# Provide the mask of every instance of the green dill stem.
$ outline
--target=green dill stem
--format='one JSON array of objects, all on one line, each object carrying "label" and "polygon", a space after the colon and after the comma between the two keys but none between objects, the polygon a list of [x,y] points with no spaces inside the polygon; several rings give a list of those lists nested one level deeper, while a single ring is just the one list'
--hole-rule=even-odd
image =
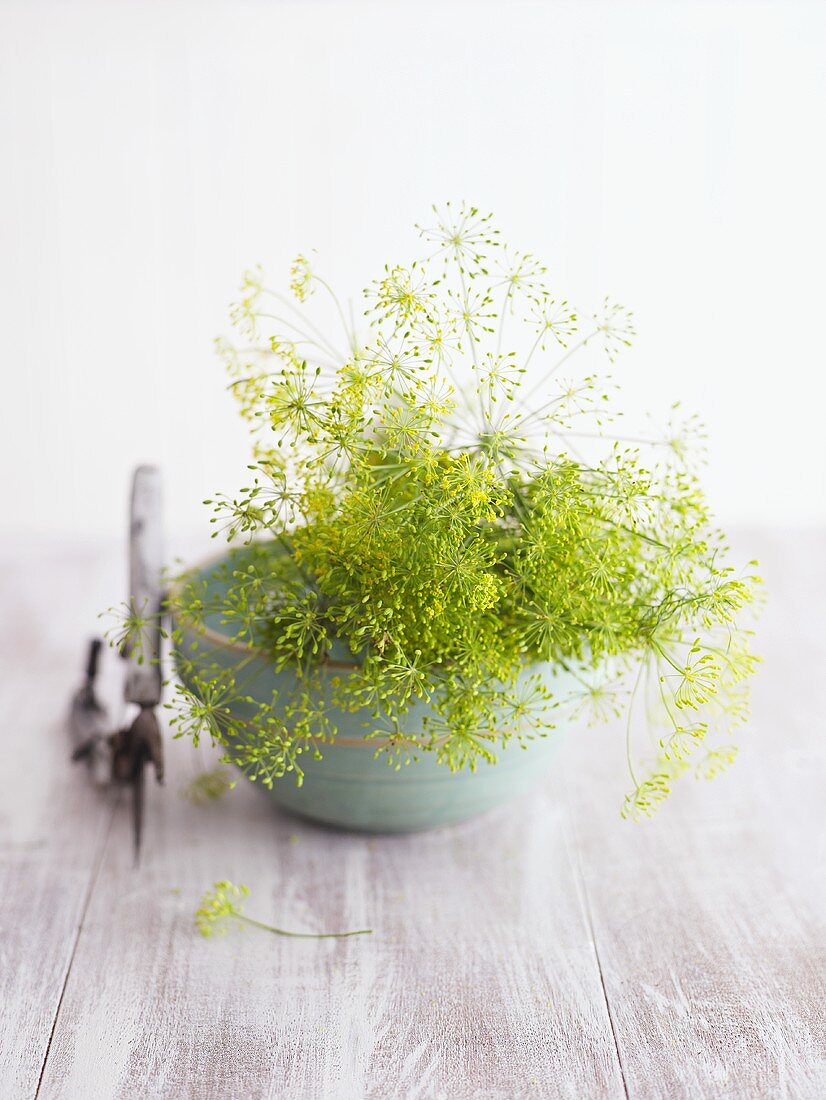
[{"label": "green dill stem", "polygon": [[[600,331],[598,327],[568,349],[552,367],[549,372],[543,375],[531,389],[526,394],[520,394],[517,400],[525,407],[534,395],[556,372],[561,366]],[[532,419],[542,413],[544,406],[531,413],[527,420]]]},{"label": "green dill stem", "polygon": [[[526,372],[530,363],[537,348],[540,344],[545,330],[540,329],[534,342],[523,364],[523,368]],[[521,402],[521,397],[517,399]]]},{"label": "green dill stem", "polygon": [[676,664],[675,662],[660,644],[655,640],[651,638],[651,644],[675,671],[679,675],[684,675],[685,670]]},{"label": "green dill stem", "polygon": [[625,532],[661,550],[669,550],[668,546],[662,542],[649,536],[638,530],[616,521],[606,519],[605,522],[616,528]]},{"label": "green dill stem", "polygon": [[660,697],[668,717],[672,723],[676,733],[679,729],[679,721],[674,714],[664,691],[662,679],[658,677],[658,686]]},{"label": "green dill stem", "polygon": [[632,730],[631,725],[632,721],[634,701],[641,682],[646,663],[644,656],[640,664],[629,701],[627,711],[625,744],[627,765],[631,779],[637,789],[640,785],[634,769],[632,755]]},{"label": "green dill stem", "polygon": [[335,305],[346,337],[351,351],[355,349],[356,339],[356,333],[349,327],[337,295],[329,284],[321,277],[313,273],[312,278],[327,291]]},{"label": "green dill stem", "polygon": [[[304,337],[311,335],[316,337],[337,360],[341,360],[341,355],[320,329],[309,318],[304,311],[286,296],[268,287],[262,287],[263,292],[289,309],[299,317],[304,328],[283,318],[283,323],[289,324]],[[312,278],[318,278],[314,274]]]},{"label": "green dill stem", "polygon": [[584,687],[590,691],[591,685],[583,677],[578,674],[573,666],[560,657],[558,664]]},{"label": "green dill stem", "polygon": [[570,429],[566,429],[557,433],[559,434],[579,438],[584,438],[602,440],[609,438],[613,441],[625,442],[651,446],[663,446],[667,445],[669,441],[665,439],[659,439],[648,437],[610,433],[612,434],[608,438],[604,433],[595,432],[581,431]]},{"label": "green dill stem", "polygon": [[343,932],[323,933],[317,934],[296,932],[284,930],[239,913],[234,913],[236,919],[251,925],[278,935],[296,938],[311,938],[315,939],[326,938],[344,938],[364,934],[372,934],[373,929],[366,929]]},{"label": "green dill stem", "polygon": [[511,298],[510,288],[506,288],[505,294],[499,319],[496,349],[496,353],[497,359],[500,354],[504,330],[506,311]]},{"label": "green dill stem", "polygon": [[316,584],[296,560],[294,556],[292,547],[284,534],[277,531],[274,535],[275,540],[282,546],[289,558],[291,563],[297,570],[308,587],[320,593]]},{"label": "green dill stem", "polygon": [[337,350],[326,340],[322,343],[308,335],[306,331],[286,318],[269,312],[261,311],[255,316],[274,321],[291,329],[302,337],[302,342],[305,342],[332,357],[334,361],[339,361],[343,358]]},{"label": "green dill stem", "polygon": [[[469,297],[463,269],[460,262],[458,266],[458,271],[464,314],[465,329],[469,338],[472,357],[474,374],[478,385],[479,373],[479,366],[477,350],[477,342],[473,332],[469,317],[470,313]],[[479,405],[484,424],[488,422],[485,411],[483,399],[480,391],[479,396]]]}]

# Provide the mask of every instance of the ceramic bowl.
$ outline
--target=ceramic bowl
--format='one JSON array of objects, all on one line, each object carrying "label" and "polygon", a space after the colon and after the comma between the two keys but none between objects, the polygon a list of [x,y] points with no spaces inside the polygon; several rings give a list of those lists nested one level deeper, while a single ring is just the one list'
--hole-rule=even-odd
[{"label": "ceramic bowl", "polygon": [[[556,728],[547,736],[526,742],[524,747],[514,740],[495,750],[499,761],[494,765],[481,761],[475,769],[453,773],[430,752],[421,753],[418,759],[394,771],[384,754],[376,755],[378,741],[363,739],[369,711],[344,712],[327,699],[327,709],[339,733],[334,743],[322,745],[323,759],[302,756],[303,784],[299,787],[290,773],[275,781],[271,790],[264,789],[279,805],[300,816],[340,828],[379,833],[403,833],[426,830],[465,820],[524,794],[546,774],[560,736],[564,734],[565,720],[555,717]],[[233,641],[217,616],[207,617],[206,629],[197,629],[182,618],[175,623],[182,630],[184,651],[197,642],[192,658],[198,667],[236,668],[242,661],[244,691],[257,701],[271,701],[274,691],[284,695],[295,685],[295,675],[288,669],[277,672],[263,652]],[[190,576],[204,582],[212,595],[219,593],[223,583],[218,571],[221,563],[214,561],[193,570]],[[352,655],[341,645],[323,666],[322,683],[353,665]],[[574,686],[570,673],[548,666],[548,683],[555,696],[562,697]],[[409,710],[411,725],[430,711],[429,705],[418,701]],[[233,715],[241,720],[249,715],[241,703]],[[526,667],[523,679],[536,671]]]}]

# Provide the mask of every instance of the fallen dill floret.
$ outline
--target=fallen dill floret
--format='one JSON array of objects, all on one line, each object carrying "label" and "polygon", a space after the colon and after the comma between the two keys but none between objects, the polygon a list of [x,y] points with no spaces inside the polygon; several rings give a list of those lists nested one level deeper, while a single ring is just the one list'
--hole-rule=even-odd
[{"label": "fallen dill floret", "polygon": [[365,929],[341,932],[315,933],[288,931],[260,921],[246,915],[243,911],[243,899],[249,895],[249,888],[243,884],[235,884],[226,880],[215,882],[213,888],[205,893],[195,914],[195,923],[198,930],[206,939],[217,934],[226,934],[232,921],[241,922],[283,936],[298,938],[341,938],[372,933],[373,929]]},{"label": "fallen dill floret", "polygon": [[203,805],[220,799],[236,785],[228,769],[218,766],[201,773],[192,779],[183,789],[184,797],[196,805]]}]

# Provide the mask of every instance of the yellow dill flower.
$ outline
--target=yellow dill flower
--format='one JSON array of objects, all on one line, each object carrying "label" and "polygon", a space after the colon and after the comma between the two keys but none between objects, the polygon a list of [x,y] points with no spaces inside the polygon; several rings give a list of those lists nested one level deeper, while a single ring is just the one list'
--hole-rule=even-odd
[{"label": "yellow dill flower", "polygon": [[294,260],[290,269],[290,288],[295,297],[302,303],[313,293],[313,273],[310,261],[305,255],[299,254]]}]

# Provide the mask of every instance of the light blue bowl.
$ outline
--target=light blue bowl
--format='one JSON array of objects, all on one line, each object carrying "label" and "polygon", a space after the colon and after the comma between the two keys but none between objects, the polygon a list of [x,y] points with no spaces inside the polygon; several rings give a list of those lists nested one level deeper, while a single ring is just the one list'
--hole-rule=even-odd
[{"label": "light blue bowl", "polygon": [[[494,765],[481,761],[474,772],[467,769],[454,773],[437,761],[433,752],[425,752],[398,771],[388,765],[385,754],[376,755],[377,741],[363,739],[370,711],[343,712],[327,698],[327,710],[339,733],[334,743],[322,745],[323,759],[317,761],[308,753],[301,758],[305,778],[301,787],[290,773],[272,783],[271,797],[281,806],[305,818],[341,828],[378,833],[404,833],[430,829],[465,820],[524,794],[546,774],[559,738],[564,731],[564,716],[547,737],[538,737],[522,746],[515,739],[495,750],[499,762]],[[206,629],[198,629],[180,618],[176,624],[182,631],[184,652],[195,642],[194,664],[205,671],[211,666],[236,669],[243,661],[243,691],[257,701],[270,701],[274,692],[287,693],[295,684],[295,675],[288,669],[277,672],[263,652],[232,641],[218,616],[207,617]],[[547,685],[561,699],[574,687],[573,677],[563,670],[547,666]],[[196,569],[189,575],[205,582],[212,595],[220,592],[224,582],[216,574],[220,561]],[[331,677],[354,664],[342,645],[324,667],[324,676]],[[423,716],[432,712],[429,705],[419,701],[409,709],[410,727],[415,729]],[[241,703],[232,713],[241,720],[251,715]],[[538,670],[527,666],[520,679],[526,679]]]}]

